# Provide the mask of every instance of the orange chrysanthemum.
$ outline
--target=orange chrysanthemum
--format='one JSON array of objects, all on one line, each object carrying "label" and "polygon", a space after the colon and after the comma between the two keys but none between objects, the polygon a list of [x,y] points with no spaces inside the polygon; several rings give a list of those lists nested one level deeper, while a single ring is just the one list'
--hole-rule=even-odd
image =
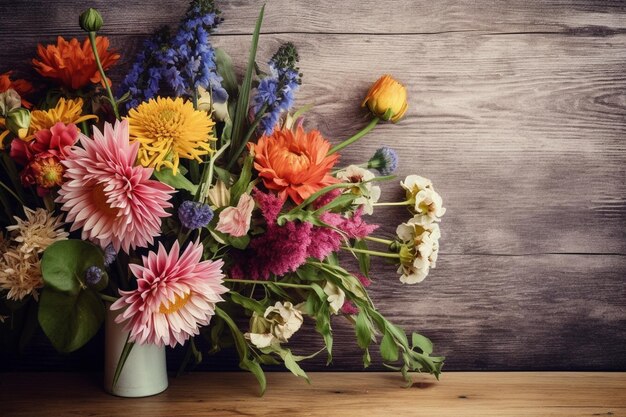
[{"label": "orange chrysanthemum", "polygon": [[269,136],[264,136],[259,139],[258,143],[249,145],[251,151],[254,155],[254,166],[263,180],[265,186],[270,190],[276,191],[283,201],[290,197],[297,205],[322,188],[339,181],[335,178],[328,174],[339,158],[338,154],[327,155],[330,148],[330,143],[324,139],[319,131],[315,130],[306,133],[301,126],[294,132],[288,129],[276,130]]},{"label": "orange chrysanthemum", "polygon": [[23,97],[29,94],[33,91],[33,87],[31,83],[23,79],[19,79],[11,80],[11,76],[12,72],[10,71],[0,75],[0,94],[8,90],[8,89],[12,89],[19,94],[23,107],[29,108],[33,105]]},{"label": "orange chrysanthemum", "polygon": [[[85,39],[82,44],[74,37],[69,42],[59,35],[56,45],[52,44],[45,46],[38,44],[38,53],[40,60],[36,59],[32,60],[35,70],[45,77],[50,78],[64,86],[73,89],[78,89],[90,83],[103,83],[101,78],[89,40]],[[115,64],[120,57],[118,53],[109,50],[109,40],[105,37],[96,37],[96,46],[102,65],[105,70]]]}]

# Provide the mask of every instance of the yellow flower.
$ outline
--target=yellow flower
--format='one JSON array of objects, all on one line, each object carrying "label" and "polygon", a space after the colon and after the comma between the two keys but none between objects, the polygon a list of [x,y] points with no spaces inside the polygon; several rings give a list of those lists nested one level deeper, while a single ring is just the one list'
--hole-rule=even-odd
[{"label": "yellow flower", "polygon": [[163,167],[171,168],[174,175],[178,172],[179,158],[201,160],[200,156],[209,154],[213,151],[210,142],[217,140],[212,134],[214,123],[205,111],[195,110],[191,102],[185,102],[181,97],[176,99],[157,97],[141,104],[135,109],[131,109],[128,115],[130,139],[139,143],[138,161],[141,165],[159,170]]},{"label": "yellow flower", "polygon": [[83,107],[83,101],[81,98],[71,99],[60,98],[55,107],[48,110],[36,110],[31,113],[30,133],[34,133],[40,130],[49,129],[58,122],[66,124],[77,124],[90,119],[97,119],[96,115],[82,115]]},{"label": "yellow flower", "polygon": [[407,98],[407,92],[404,86],[398,82],[389,75],[384,75],[376,81],[370,89],[362,104],[362,107],[367,106],[374,115],[378,117],[396,122],[404,116],[408,107]]}]

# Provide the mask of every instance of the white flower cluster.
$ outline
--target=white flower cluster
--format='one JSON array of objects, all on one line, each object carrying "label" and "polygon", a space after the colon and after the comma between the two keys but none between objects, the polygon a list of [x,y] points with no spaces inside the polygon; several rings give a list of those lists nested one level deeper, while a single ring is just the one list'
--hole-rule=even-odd
[{"label": "white flower cluster", "polygon": [[406,191],[407,199],[415,216],[407,222],[400,224],[397,228],[396,233],[400,242],[400,266],[397,272],[401,274],[400,282],[409,284],[420,283],[428,275],[430,268],[435,268],[439,249],[439,239],[441,235],[438,223],[446,210],[443,205],[441,196],[435,191],[430,180],[417,175],[410,175],[400,184]]}]

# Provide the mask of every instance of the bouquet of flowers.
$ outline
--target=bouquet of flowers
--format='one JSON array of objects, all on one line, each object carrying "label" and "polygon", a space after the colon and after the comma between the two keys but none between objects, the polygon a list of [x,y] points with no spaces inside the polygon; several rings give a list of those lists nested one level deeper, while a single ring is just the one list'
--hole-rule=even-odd
[{"label": "bouquet of flowers", "polygon": [[[93,8],[80,15],[80,26],[89,34],[84,41],[59,37],[56,44],[39,46],[32,65],[41,78],[35,84],[16,78],[11,71],[0,76],[0,249],[0,330],[11,334],[18,317],[34,316],[56,350],[66,353],[80,348],[97,333],[109,308],[129,334],[118,368],[135,344],[188,345],[191,359],[201,360],[194,338],[205,337],[215,351],[235,345],[241,368],[252,372],[265,389],[262,365],[284,364],[295,375],[308,378],[298,362],[323,352],[332,361],[332,317],[338,315],[353,323],[366,368],[371,362],[369,348],[377,342],[384,362],[410,380],[410,370],[439,374],[444,358],[432,356],[432,342],[415,332],[410,337],[376,310],[369,295],[371,257],[380,257],[396,265],[402,283],[413,284],[422,281],[437,261],[443,201],[428,179],[411,174],[398,184],[407,191],[404,202],[379,202],[381,181],[393,181],[398,159],[393,149],[383,146],[363,165],[340,166],[340,152],[383,121],[398,122],[407,110],[407,90],[387,74],[374,83],[361,105],[371,113],[371,121],[355,135],[333,146],[319,131],[304,129],[303,116],[307,108],[293,110],[294,97],[301,83],[296,47],[291,42],[281,46],[264,69],[255,63],[263,8],[257,21],[245,74],[240,82],[225,51],[211,47],[211,34],[222,19],[212,0],[193,0],[177,30],[162,29],[146,41],[123,81],[115,90],[106,73],[121,57],[109,47],[109,39],[97,35],[104,21]],[[390,239],[375,236],[377,226],[366,220],[379,206],[406,205],[407,219]],[[326,348],[305,357],[290,350],[289,341],[306,319],[312,321]]]}]

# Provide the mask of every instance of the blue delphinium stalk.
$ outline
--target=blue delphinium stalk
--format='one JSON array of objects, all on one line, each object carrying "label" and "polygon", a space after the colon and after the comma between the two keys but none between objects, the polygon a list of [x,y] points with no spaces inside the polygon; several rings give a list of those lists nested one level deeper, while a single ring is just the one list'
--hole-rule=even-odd
[{"label": "blue delphinium stalk", "polygon": [[368,168],[378,170],[380,174],[384,176],[392,174],[395,172],[398,166],[398,158],[397,154],[395,150],[386,146],[382,146],[384,147],[379,148],[368,162]]},{"label": "blue delphinium stalk", "polygon": [[262,117],[260,123],[260,130],[267,135],[271,134],[279,120],[281,114],[287,111],[293,106],[295,98],[295,93],[301,83],[301,75],[299,69],[295,64],[300,60],[295,47],[292,43],[286,43],[281,46],[269,62],[270,74],[261,80],[257,88],[257,92],[253,100],[253,110],[256,116],[266,106],[265,112]]},{"label": "blue delphinium stalk", "polygon": [[214,216],[214,212],[209,205],[191,201],[185,201],[179,206],[178,213],[179,220],[184,227],[191,230],[198,229],[204,227],[210,223]]},{"label": "blue delphinium stalk", "polygon": [[228,97],[226,90],[221,86],[222,78],[217,72],[217,67],[215,61],[215,52],[210,43],[210,32],[222,21],[218,14],[220,13],[211,0],[193,0],[186,15],[172,39],[169,48],[165,53],[164,62],[166,69],[163,78],[179,97],[185,95],[194,97],[197,89],[201,87],[212,92],[212,96],[215,101],[222,103],[226,101]]},{"label": "blue delphinium stalk", "polygon": [[137,107],[141,102],[146,101],[156,96],[159,90],[161,80],[165,73],[166,69],[164,63],[165,57],[165,53],[169,39],[169,30],[166,26],[159,30],[151,37],[144,42],[142,50],[137,54],[136,59],[121,85],[120,89],[122,94],[129,93],[129,100],[125,103],[126,110]]}]

